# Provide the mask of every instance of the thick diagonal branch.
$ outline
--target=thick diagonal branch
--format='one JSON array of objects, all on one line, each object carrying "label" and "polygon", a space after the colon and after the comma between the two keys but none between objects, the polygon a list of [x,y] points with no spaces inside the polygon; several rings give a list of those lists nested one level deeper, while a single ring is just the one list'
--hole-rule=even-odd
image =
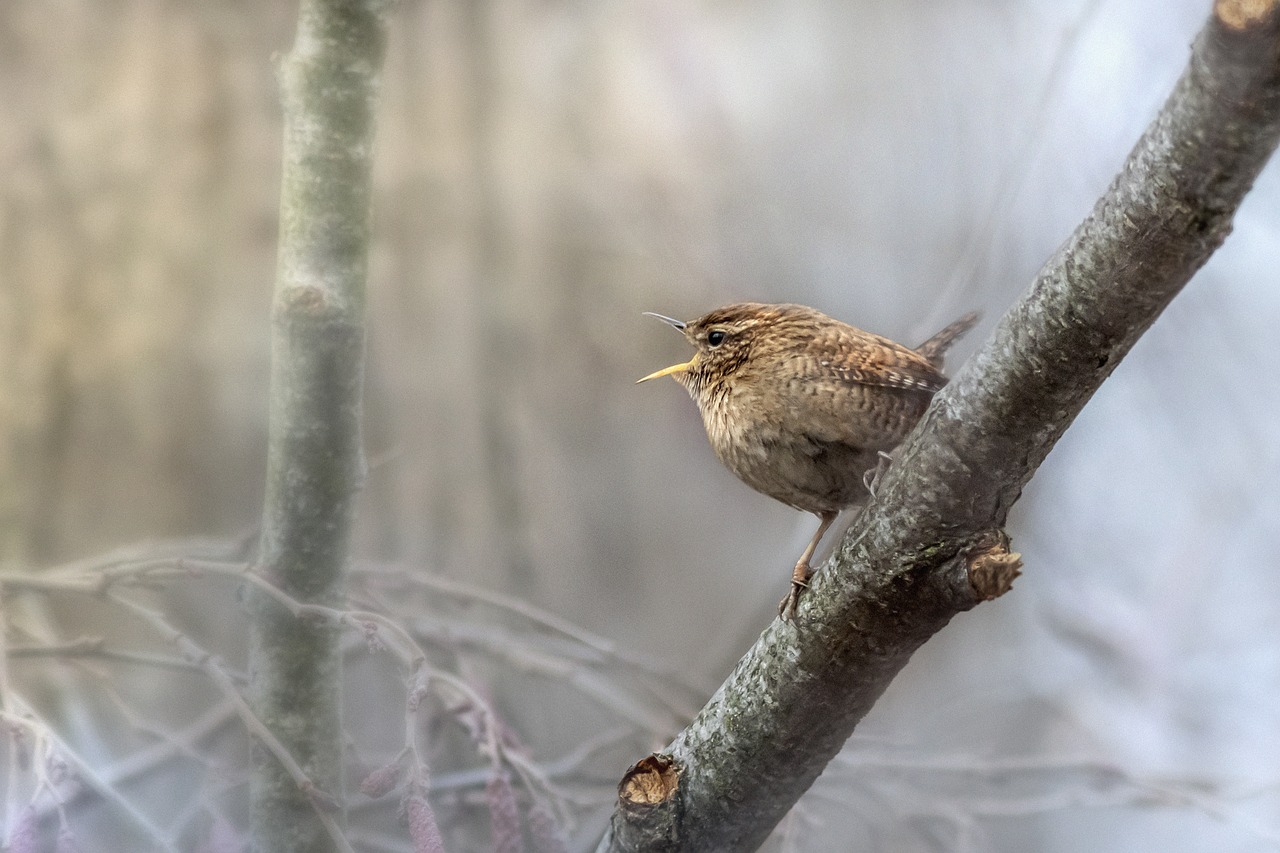
[{"label": "thick diagonal branch", "polygon": [[916,649],[960,612],[1006,589],[1018,565],[1000,528],[1022,488],[1083,406],[1140,336],[1230,232],[1232,216],[1280,139],[1280,17],[1275,0],[1221,0],[1195,44],[1188,67],[1107,192],[950,385],[937,398],[813,588],[795,623],[774,622],[699,715],[662,754],[637,764],[620,786],[620,804],[600,850],[742,851],[756,848],[819,774]]},{"label": "thick diagonal branch", "polygon": [[[287,595],[304,602],[333,606],[341,599],[354,501],[363,474],[359,432],[364,350],[364,317],[374,112],[385,41],[385,0],[302,0],[294,49],[281,61],[280,74],[285,121],[279,259],[275,292],[267,482],[260,556],[262,575]],[[340,650],[335,626],[303,620],[257,589],[249,590],[252,619],[250,662],[254,711],[309,779],[313,788],[304,791],[272,751],[256,749],[251,790],[255,849],[276,851],[334,850],[333,820],[321,820],[316,809],[333,808],[341,796]]]}]

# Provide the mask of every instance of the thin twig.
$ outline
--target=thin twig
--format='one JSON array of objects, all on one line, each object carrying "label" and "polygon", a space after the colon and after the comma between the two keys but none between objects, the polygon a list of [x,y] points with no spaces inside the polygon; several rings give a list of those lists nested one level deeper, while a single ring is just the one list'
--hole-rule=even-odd
[{"label": "thin twig", "polygon": [[9,725],[21,727],[29,731],[36,740],[47,740],[58,755],[74,766],[76,774],[104,799],[110,802],[145,834],[156,845],[167,851],[178,850],[165,833],[97,773],[92,764],[58,736],[56,732],[36,714],[32,706],[11,692],[16,713],[0,712],[0,718]]},{"label": "thin twig", "polygon": [[339,850],[349,853],[354,852],[333,815],[331,809],[336,800],[332,794],[320,791],[289,751],[256,715],[230,675],[216,658],[198,645],[185,634],[171,625],[156,611],[113,593],[108,593],[110,600],[133,613],[159,633],[164,639],[178,648],[183,655],[201,668],[229,701],[246,729],[278,760],[301,791],[306,792],[317,816],[327,830],[330,839]]}]

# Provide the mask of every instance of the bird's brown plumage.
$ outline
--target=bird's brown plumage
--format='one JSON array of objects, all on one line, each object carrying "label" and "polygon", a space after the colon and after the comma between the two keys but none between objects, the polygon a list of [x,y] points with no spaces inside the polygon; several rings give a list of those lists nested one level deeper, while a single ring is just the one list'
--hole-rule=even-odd
[{"label": "bird's brown plumage", "polygon": [[720,460],[750,487],[792,506],[818,515],[824,522],[795,569],[792,609],[809,571],[808,562],[820,538],[839,511],[862,501],[866,494],[864,476],[877,466],[880,454],[892,452],[920,418],[934,394],[947,383],[941,369],[945,349],[976,322],[976,314],[963,317],[914,350],[883,337],[855,328],[805,306],[790,304],[739,303],[721,307],[687,323],[661,318],[680,329],[697,351],[691,360],[644,378],[671,375],[687,389],[699,407],[712,448]]}]

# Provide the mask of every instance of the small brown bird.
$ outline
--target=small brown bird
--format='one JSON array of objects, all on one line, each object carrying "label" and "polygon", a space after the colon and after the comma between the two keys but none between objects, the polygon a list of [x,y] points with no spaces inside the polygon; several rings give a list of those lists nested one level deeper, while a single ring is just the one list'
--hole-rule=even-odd
[{"label": "small brown bird", "polygon": [[962,317],[913,350],[891,340],[848,325],[807,307],[793,304],[742,303],[725,306],[687,323],[657,314],[649,314],[677,328],[697,350],[691,360],[650,374],[638,382],[670,375],[688,390],[700,410],[711,446],[719,460],[751,487],[792,507],[817,514],[821,524],[794,567],[791,591],[779,605],[783,619],[792,616],[812,573],[809,563],[820,541],[841,510],[862,502],[869,491],[865,479],[914,427],[934,395],[948,381],[941,371],[945,351],[979,319],[974,312]]}]

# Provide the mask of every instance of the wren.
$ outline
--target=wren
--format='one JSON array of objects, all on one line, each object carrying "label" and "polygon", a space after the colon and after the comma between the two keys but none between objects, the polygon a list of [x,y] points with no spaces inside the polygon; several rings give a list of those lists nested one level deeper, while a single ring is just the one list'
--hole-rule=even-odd
[{"label": "wren", "polygon": [[687,323],[657,314],[649,314],[681,331],[696,351],[690,361],[662,369],[637,381],[671,376],[685,388],[698,405],[711,446],[719,460],[747,485],[783,503],[817,515],[821,523],[794,567],[790,591],[778,605],[783,619],[792,617],[813,572],[809,564],[822,538],[842,510],[864,502],[870,491],[866,477],[873,476],[883,458],[899,445],[922,416],[934,394],[948,382],[941,370],[946,349],[977,322],[978,314],[968,313],[914,349],[846,324],[807,307],[794,304],[741,303],[724,306]]}]

